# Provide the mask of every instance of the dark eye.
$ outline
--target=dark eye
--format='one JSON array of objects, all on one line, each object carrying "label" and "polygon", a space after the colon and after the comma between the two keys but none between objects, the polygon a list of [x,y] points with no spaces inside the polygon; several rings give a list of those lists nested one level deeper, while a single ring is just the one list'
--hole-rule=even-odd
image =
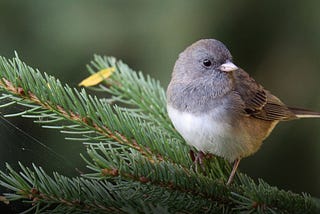
[{"label": "dark eye", "polygon": [[207,59],[204,59],[202,63],[203,63],[204,66],[209,67],[213,64],[212,63],[211,60]]}]

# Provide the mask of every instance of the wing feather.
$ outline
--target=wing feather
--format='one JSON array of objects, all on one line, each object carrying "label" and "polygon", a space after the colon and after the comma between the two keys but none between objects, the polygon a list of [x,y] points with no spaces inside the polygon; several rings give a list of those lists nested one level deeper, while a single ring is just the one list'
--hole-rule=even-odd
[{"label": "wing feather", "polygon": [[295,114],[279,99],[266,90],[245,72],[241,69],[234,72],[235,90],[240,96],[244,103],[244,112],[248,115],[259,119],[271,121],[276,120],[288,120],[297,118]]}]

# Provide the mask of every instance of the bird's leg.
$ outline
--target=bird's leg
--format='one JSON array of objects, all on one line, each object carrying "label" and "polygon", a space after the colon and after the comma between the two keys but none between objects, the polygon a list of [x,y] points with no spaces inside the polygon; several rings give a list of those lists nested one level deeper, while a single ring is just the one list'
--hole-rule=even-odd
[{"label": "bird's leg", "polygon": [[196,159],[195,154],[195,153],[191,148],[189,152],[192,162],[195,162],[195,157]]},{"label": "bird's leg", "polygon": [[202,151],[200,151],[196,154],[195,158],[195,162],[202,166],[203,166],[203,162],[205,155]]},{"label": "bird's leg", "polygon": [[239,159],[236,159],[234,163],[233,168],[230,175],[226,185],[230,185],[233,180],[234,177],[236,172],[241,159],[242,158],[237,158]]},{"label": "bird's leg", "polygon": [[204,164],[203,160],[205,156],[205,154],[201,151],[200,151],[195,154],[196,153],[192,150],[190,150],[190,154],[191,158],[195,165],[195,169],[197,173],[198,171],[198,166],[199,164],[204,172]]}]

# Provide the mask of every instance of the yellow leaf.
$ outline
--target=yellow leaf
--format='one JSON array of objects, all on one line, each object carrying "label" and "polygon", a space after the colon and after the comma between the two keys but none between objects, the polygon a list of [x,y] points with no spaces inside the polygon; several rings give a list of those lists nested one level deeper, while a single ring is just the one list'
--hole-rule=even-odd
[{"label": "yellow leaf", "polygon": [[108,78],[115,70],[114,66],[109,68],[103,69],[99,71],[98,72],[93,74],[79,83],[79,86],[82,86],[87,87],[96,85],[103,81],[103,80]]}]

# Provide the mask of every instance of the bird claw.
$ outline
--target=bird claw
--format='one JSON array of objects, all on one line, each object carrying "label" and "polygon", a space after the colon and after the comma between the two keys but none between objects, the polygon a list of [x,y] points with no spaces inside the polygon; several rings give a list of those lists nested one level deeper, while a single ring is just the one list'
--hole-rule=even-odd
[{"label": "bird claw", "polygon": [[[197,173],[201,172],[205,174],[205,167],[204,160],[207,158],[211,158],[212,156],[212,154],[206,154],[201,151],[195,152],[192,150],[190,150],[190,156],[194,164],[195,170]],[[239,159],[236,159],[233,165],[233,168],[226,184],[227,185],[229,186],[232,182],[236,173],[238,166],[240,162],[241,158],[237,158]],[[199,165],[202,168],[200,169],[199,170]]]},{"label": "bird claw", "polygon": [[[206,156],[202,151],[200,151],[196,153],[194,151],[190,150],[190,154],[191,158],[194,163],[195,167],[195,170],[196,172],[205,172],[204,160]],[[200,170],[198,167],[200,166],[201,167],[201,171]]]}]

